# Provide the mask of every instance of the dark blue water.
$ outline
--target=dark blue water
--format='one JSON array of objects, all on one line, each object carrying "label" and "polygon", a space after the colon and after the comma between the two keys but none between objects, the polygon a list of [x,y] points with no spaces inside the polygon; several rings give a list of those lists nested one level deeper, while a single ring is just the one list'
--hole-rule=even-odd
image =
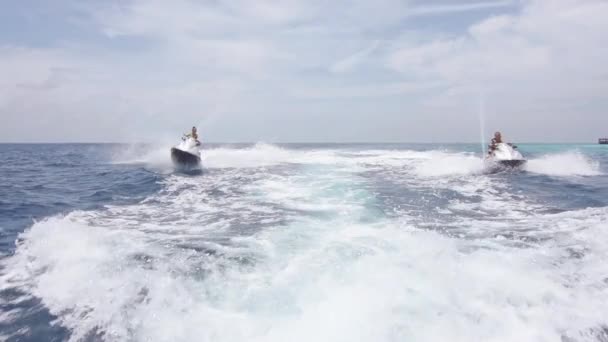
[{"label": "dark blue water", "polygon": [[[234,340],[352,340],[352,330],[361,340],[434,340],[452,337],[457,340],[602,340],[608,316],[608,175],[608,146],[584,145],[519,145],[529,162],[525,171],[485,174],[478,145],[372,144],[296,145],[214,145],[206,150],[202,175],[174,173],[165,147],[106,144],[4,144],[0,146],[0,339],[9,341]],[[364,321],[367,328],[346,328]],[[435,331],[411,328],[409,323]],[[496,324],[508,328],[492,330]]]},{"label": "dark blue water", "polygon": [[[60,215],[76,210],[87,210],[98,209],[109,203],[126,203],[139,201],[159,188],[157,181],[162,177],[158,174],[145,169],[143,165],[112,164],[112,156],[121,146],[107,144],[101,145],[79,144],[0,144],[0,248],[0,253],[4,256],[13,254],[18,235],[37,221],[53,215]],[[18,296],[13,289],[3,289],[1,293],[9,301],[0,303],[0,311],[9,312],[15,308],[24,309],[23,317],[13,324],[0,321],[0,330],[10,333],[15,333],[24,328],[30,331],[26,334],[17,334],[9,340],[29,340],[34,341],[65,340],[70,333],[60,326],[51,326],[50,322],[54,319],[37,299],[32,299],[16,305],[10,303],[10,298]]]},{"label": "dark blue water", "polygon": [[140,200],[159,189],[158,182],[163,176],[153,171],[147,170],[143,164],[114,164],[112,158],[122,147],[118,145],[60,144],[0,144],[0,151],[0,240],[0,250],[4,254],[12,250],[16,236],[35,221],[55,214],[65,213],[75,210],[86,210],[97,209],[108,203],[127,203]]}]

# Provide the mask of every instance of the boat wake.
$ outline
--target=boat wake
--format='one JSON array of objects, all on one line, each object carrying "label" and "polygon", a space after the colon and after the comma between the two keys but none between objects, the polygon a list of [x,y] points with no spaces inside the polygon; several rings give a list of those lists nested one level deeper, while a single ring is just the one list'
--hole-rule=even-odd
[{"label": "boat wake", "polygon": [[[2,260],[1,291],[14,290],[21,294],[1,304],[10,305],[36,297],[56,318],[56,323],[68,329],[70,340],[137,341],[324,341],[427,341],[450,340],[534,341],[543,340],[599,341],[608,316],[608,251],[602,241],[608,240],[608,207],[552,212],[551,206],[513,188],[508,177],[482,174],[483,160],[471,153],[442,151],[320,149],[292,150],[260,143],[247,149],[211,148],[205,152],[206,173],[201,177],[165,176],[160,190],[140,202],[127,205],[108,205],[98,210],[78,211],[41,220],[20,235],[14,255]],[[544,170],[540,166],[564,159],[590,165],[585,159],[566,154],[530,160],[537,173]],[[16,309],[2,320],[14,323],[28,315]],[[576,167],[569,174],[582,173]]]}]

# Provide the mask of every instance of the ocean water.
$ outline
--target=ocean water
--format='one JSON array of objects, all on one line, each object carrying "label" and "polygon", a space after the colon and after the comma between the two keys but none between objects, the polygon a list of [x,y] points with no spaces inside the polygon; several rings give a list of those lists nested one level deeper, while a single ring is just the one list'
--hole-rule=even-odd
[{"label": "ocean water", "polygon": [[136,145],[5,145],[0,145],[0,341],[14,341],[608,341],[608,145],[519,145],[529,162],[522,172],[484,173],[479,145],[345,144],[341,145],[269,144],[207,146],[203,160],[205,168],[199,175],[174,173],[166,146]]}]

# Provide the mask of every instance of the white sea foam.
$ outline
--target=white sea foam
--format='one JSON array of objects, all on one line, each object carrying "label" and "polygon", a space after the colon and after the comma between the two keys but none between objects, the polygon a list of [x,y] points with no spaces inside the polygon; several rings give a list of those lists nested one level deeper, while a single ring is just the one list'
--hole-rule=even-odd
[{"label": "white sea foam", "polygon": [[433,152],[429,159],[416,166],[415,170],[418,175],[429,177],[437,177],[455,175],[463,175],[481,173],[484,167],[482,159],[476,156],[469,154],[462,154],[439,152]]},{"label": "white sea foam", "polygon": [[[37,297],[70,331],[75,342],[95,331],[109,341],[446,341],[558,341],[566,337],[576,341],[593,341],[592,331],[606,324],[608,313],[608,290],[604,278],[608,271],[608,251],[603,243],[608,237],[608,208],[587,209],[557,214],[543,214],[541,204],[512,191],[508,183],[478,173],[481,161],[473,155],[440,151],[367,151],[349,156],[350,152],[324,151],[293,151],[270,145],[256,145],[247,150],[259,159],[251,159],[236,149],[218,148],[208,152],[209,173],[199,177],[167,176],[161,191],[136,204],[68,214],[39,221],[21,235],[16,253],[4,262],[5,271],[0,280],[1,288],[19,288]],[[447,234],[422,227],[420,214],[406,204],[388,216],[367,172],[373,172],[381,179],[390,178],[395,189],[426,191],[423,195],[447,201],[444,208],[424,208],[441,213],[458,211],[470,214],[434,220],[458,234]],[[292,168],[285,173],[282,163]]]},{"label": "white sea foam", "polygon": [[281,163],[288,162],[293,156],[295,152],[269,144],[259,143],[249,148],[212,148],[204,151],[203,161],[205,167],[212,168],[247,167],[257,167],[275,165]]},{"label": "white sea foam", "polygon": [[121,145],[115,149],[111,159],[114,164],[141,164],[154,170],[163,173],[170,173],[173,169],[170,156],[170,145],[164,145],[160,144],[156,145],[136,144],[131,145]]},{"label": "white sea foam", "polygon": [[599,163],[590,159],[579,152],[565,152],[567,153],[549,154],[539,158],[529,160],[525,169],[531,172],[553,176],[592,176],[601,174],[600,170]]}]

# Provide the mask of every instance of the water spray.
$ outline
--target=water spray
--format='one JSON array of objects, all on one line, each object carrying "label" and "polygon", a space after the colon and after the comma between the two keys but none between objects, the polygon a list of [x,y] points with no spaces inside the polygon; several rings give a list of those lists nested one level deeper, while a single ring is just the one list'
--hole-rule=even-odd
[{"label": "water spray", "polygon": [[479,101],[479,106],[478,111],[480,130],[480,137],[482,154],[484,157],[486,153],[485,134],[485,97],[482,92],[480,92]]}]

